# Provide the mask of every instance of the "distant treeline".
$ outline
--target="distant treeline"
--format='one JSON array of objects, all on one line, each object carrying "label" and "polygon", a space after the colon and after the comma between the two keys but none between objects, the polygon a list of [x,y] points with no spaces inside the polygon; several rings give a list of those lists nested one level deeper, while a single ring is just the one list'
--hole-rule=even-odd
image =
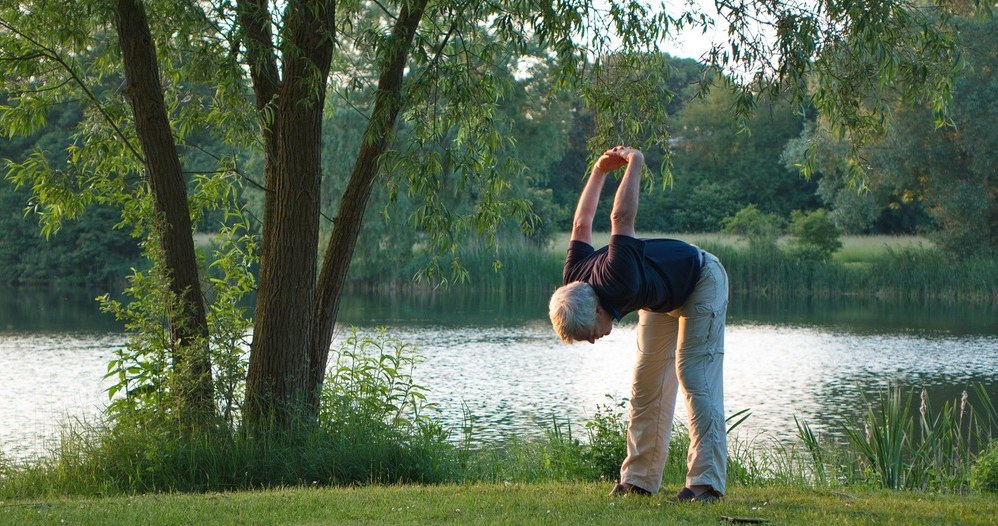
[{"label": "distant treeline", "polygon": [[[948,123],[938,128],[932,111],[925,108],[896,108],[887,135],[869,141],[863,154],[862,179],[855,179],[857,166],[846,165],[845,143],[824,127],[816,109],[795,107],[783,100],[760,93],[753,118],[740,122],[731,116],[736,97],[720,86],[697,98],[697,80],[705,75],[698,61],[673,58],[667,90],[675,94],[669,102],[668,150],[645,148],[651,178],[643,196],[637,226],[640,231],[711,232],[722,230],[723,221],[749,206],[786,220],[795,211],[825,210],[842,232],[853,234],[920,234],[930,236],[946,255],[990,255],[998,244],[998,130],[992,117],[998,114],[998,86],[992,73],[998,65],[998,33],[994,19],[980,22],[968,21],[960,36],[967,65],[957,84]],[[526,170],[509,174],[510,194],[529,201],[536,216],[528,233],[511,224],[500,236],[501,245],[546,248],[555,234],[569,230],[572,213],[594,152],[611,145],[586,145],[586,138],[592,136],[593,118],[580,101],[562,97],[539,101],[536,97],[552,79],[539,75],[514,79],[518,87],[502,104],[508,133]],[[92,208],[45,240],[30,209],[32,198],[29,188],[14,189],[9,181],[0,181],[0,265],[3,284],[41,284],[115,286],[137,265],[140,252],[128,229],[115,229],[120,220],[117,209]],[[416,274],[425,237],[411,224],[421,205],[402,188],[377,185],[351,269],[351,279],[360,284]],[[340,194],[360,143],[365,117],[348,107],[333,107],[326,116],[324,197]],[[0,140],[0,159],[20,161],[33,151],[43,151],[53,165],[62,165],[80,109],[69,104],[51,109],[46,126],[29,139]],[[218,163],[202,152],[225,150],[207,138],[201,146],[184,152],[185,171],[193,173],[215,170]],[[472,189],[441,180],[441,196],[455,211],[468,202]],[[239,152],[247,177],[259,181],[262,164],[256,152]],[[594,228],[609,230],[609,209],[615,187],[610,181]],[[469,239],[467,254],[480,254],[490,268],[496,258],[489,248]],[[261,191],[248,183],[241,195],[257,212],[262,206]],[[224,216],[219,211],[196,227],[209,236]],[[333,216],[339,204],[328,197],[322,202],[328,218]],[[534,262],[515,272],[534,275]],[[810,178],[801,177],[801,164],[813,169]],[[443,177],[462,177],[446,170]],[[660,174],[672,174],[666,185]]]}]

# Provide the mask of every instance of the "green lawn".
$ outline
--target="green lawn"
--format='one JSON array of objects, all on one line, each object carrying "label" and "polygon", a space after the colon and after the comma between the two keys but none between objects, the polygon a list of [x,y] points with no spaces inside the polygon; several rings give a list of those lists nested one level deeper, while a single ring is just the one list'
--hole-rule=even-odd
[{"label": "green lawn", "polygon": [[869,236],[844,236],[839,239],[844,246],[833,255],[834,259],[846,262],[854,262],[867,261],[883,254],[888,250],[896,250],[914,248],[934,248],[934,244],[926,238],[918,236],[894,236],[873,235]]},{"label": "green lawn", "polygon": [[628,525],[721,524],[724,517],[756,518],[782,525],[904,525],[992,525],[998,513],[998,499],[992,496],[891,492],[878,490],[850,489],[840,491],[777,487],[732,487],[727,498],[717,505],[669,503],[670,491],[651,497],[608,498],[609,483],[407,486],[309,489],[305,488],[218,494],[163,494],[95,499],[66,499],[0,502],[0,525],[61,524],[139,525],[194,524],[232,525],[409,524],[624,524]]}]

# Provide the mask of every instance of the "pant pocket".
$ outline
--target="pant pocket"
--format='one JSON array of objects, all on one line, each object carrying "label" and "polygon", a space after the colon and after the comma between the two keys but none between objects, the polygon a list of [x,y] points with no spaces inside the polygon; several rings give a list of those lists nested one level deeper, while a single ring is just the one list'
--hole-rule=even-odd
[{"label": "pant pocket", "polygon": [[709,345],[716,337],[715,332],[717,316],[717,312],[713,310],[710,304],[702,303],[698,303],[695,308],[697,313],[695,317],[691,318],[687,325],[689,332],[690,324],[694,326],[692,332],[687,334],[687,338],[692,338],[692,340],[702,345]]}]

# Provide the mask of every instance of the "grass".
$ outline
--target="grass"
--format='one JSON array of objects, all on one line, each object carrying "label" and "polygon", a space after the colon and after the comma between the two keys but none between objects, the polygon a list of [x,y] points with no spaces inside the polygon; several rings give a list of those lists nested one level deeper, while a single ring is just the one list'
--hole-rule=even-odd
[{"label": "grass", "polygon": [[[843,245],[828,262],[795,256],[787,239],[780,240],[778,246],[782,250],[757,250],[736,236],[717,233],[687,233],[639,232],[640,237],[672,237],[692,242],[717,255],[729,271],[732,292],[775,297],[870,297],[898,301],[958,301],[998,303],[998,265],[993,258],[982,256],[956,259],[938,249],[927,239],[916,236],[846,236],[840,239]],[[464,284],[479,290],[515,292],[549,290],[560,283],[569,234],[561,233],[543,248],[520,242],[504,245],[498,255],[474,246],[463,247],[455,255],[468,280]],[[400,273],[376,274],[353,282],[354,287],[405,289],[430,287],[434,282],[413,283],[412,277],[421,263],[414,259],[411,268]],[[594,246],[603,246],[609,241],[610,233],[594,233]]]},{"label": "grass", "polygon": [[846,236],[840,237],[843,247],[833,255],[833,260],[845,263],[858,263],[869,262],[883,256],[890,250],[930,249],[936,247],[933,243],[924,237],[916,236],[899,236],[871,235],[869,236]]},{"label": "grass", "polygon": [[93,499],[55,499],[9,502],[0,502],[0,524],[99,524],[106,525],[211,524],[218,525],[419,524],[627,524],[631,525],[718,524],[724,516],[765,519],[771,524],[917,525],[934,524],[991,525],[998,514],[998,499],[989,496],[898,492],[863,489],[836,491],[777,486],[729,488],[728,496],[717,505],[673,504],[668,501],[675,488],[650,497],[608,498],[610,483],[569,483],[513,484],[500,483],[426,486],[402,485],[328,488],[289,488],[261,491],[205,494],[161,494]]},{"label": "grass", "polygon": [[[843,245],[841,249],[834,254],[833,259],[844,263],[867,262],[882,256],[889,250],[931,248],[936,247],[932,242],[922,236],[852,235],[839,237]],[[747,248],[747,243],[738,236],[720,233],[639,232],[637,237],[648,238],[668,238],[679,239],[700,246],[714,246],[721,245],[736,248]],[[570,233],[556,235],[550,249],[561,254],[568,245]],[[592,234],[594,246],[602,246],[608,244],[610,235],[607,231]],[[780,243],[785,245],[790,238],[783,238]]]}]

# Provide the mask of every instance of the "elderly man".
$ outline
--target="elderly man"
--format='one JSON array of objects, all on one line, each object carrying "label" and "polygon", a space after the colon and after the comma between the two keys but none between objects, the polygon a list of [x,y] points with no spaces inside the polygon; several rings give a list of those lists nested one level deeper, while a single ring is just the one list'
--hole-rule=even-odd
[{"label": "elderly man", "polygon": [[[639,314],[637,337],[638,354],[632,382],[627,435],[627,457],[622,463],[619,482],[610,495],[658,493],[668,453],[678,388],[684,391],[689,418],[690,443],[686,485],[675,498],[680,501],[714,502],[725,493],[727,448],[723,398],[724,333],[729,279],[718,258],[688,243],[670,239],[637,239],[635,232],[643,154],[634,148],[618,146],[606,151],[596,162],[581,195],[576,211],[563,275],[564,285],[556,290],[550,299],[549,312],[555,332],[566,342],[585,341],[592,343],[611,332],[613,322],[636,309]],[[606,175],[622,166],[625,170],[615,196],[611,217],[612,230],[609,245],[598,250],[592,246],[592,223]]]}]

